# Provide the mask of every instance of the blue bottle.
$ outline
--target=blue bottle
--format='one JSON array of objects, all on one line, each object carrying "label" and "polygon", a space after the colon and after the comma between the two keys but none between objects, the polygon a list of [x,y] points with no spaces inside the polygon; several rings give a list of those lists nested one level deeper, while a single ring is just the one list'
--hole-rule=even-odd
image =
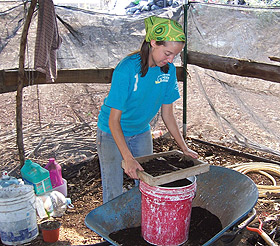
[{"label": "blue bottle", "polygon": [[7,171],[4,171],[2,175],[2,178],[0,180],[0,186],[4,188],[9,186],[13,184],[14,184],[18,185],[19,183],[18,179],[17,179],[14,177],[8,175]]}]

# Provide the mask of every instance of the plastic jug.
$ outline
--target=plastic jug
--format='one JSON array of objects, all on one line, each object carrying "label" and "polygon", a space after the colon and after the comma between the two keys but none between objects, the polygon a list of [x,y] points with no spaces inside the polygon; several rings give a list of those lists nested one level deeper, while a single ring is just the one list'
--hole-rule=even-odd
[{"label": "plastic jug", "polygon": [[9,176],[7,172],[8,171],[3,171],[3,174],[1,179],[0,180],[0,187],[3,187],[4,188],[9,186],[13,184],[14,184],[18,185],[19,183],[18,179],[17,179],[14,177]]},{"label": "plastic jug", "polygon": [[[66,198],[61,192],[56,191],[52,191],[52,192],[49,193],[49,192],[41,196],[39,196],[36,198],[41,200],[41,204],[43,204],[43,208],[50,216],[55,217],[62,217],[64,214],[67,208],[74,208],[74,206],[72,203],[70,198]],[[37,206],[37,210],[38,212],[38,208]]]},{"label": "plastic jug", "polygon": [[51,183],[53,188],[57,187],[58,186],[63,185],[63,182],[61,170],[61,166],[56,162],[54,158],[50,158],[48,163],[45,167],[48,171],[49,169]]},{"label": "plastic jug", "polygon": [[52,188],[49,171],[38,164],[30,160],[26,160],[24,165],[21,169],[21,173],[22,177],[25,182],[25,183],[30,184],[34,186],[35,193],[38,195],[46,192],[52,190]]}]

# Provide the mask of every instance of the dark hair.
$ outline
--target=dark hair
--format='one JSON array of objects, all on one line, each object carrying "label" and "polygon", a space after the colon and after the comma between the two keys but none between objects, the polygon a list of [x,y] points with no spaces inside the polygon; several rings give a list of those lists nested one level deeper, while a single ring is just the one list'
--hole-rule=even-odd
[{"label": "dark hair", "polygon": [[[146,42],[146,40],[144,40],[142,44],[141,48],[139,52],[141,61],[140,60],[141,67],[140,74],[141,72],[141,77],[144,77],[146,74],[148,70],[149,66],[149,60],[150,46],[150,42]],[[160,68],[163,73],[167,73],[169,69],[169,65],[167,63],[166,65]],[[165,41],[156,41],[156,45],[165,45]]]}]

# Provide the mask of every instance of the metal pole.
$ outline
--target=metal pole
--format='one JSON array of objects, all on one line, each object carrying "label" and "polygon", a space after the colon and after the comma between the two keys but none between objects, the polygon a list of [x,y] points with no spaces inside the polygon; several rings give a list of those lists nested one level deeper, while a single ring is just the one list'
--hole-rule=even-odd
[{"label": "metal pole", "polygon": [[183,135],[184,139],[186,137],[187,123],[187,11],[189,6],[188,1],[189,0],[184,0],[183,6],[184,8],[184,31],[186,36],[186,40],[184,49],[183,54],[183,95]]}]

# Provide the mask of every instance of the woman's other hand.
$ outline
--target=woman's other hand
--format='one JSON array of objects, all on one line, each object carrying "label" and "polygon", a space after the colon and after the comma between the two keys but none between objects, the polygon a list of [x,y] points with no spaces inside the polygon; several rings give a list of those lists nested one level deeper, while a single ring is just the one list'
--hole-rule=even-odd
[{"label": "woman's other hand", "polygon": [[195,159],[199,158],[198,157],[198,153],[188,148],[187,148],[183,150],[184,155],[190,156],[191,157]]}]

